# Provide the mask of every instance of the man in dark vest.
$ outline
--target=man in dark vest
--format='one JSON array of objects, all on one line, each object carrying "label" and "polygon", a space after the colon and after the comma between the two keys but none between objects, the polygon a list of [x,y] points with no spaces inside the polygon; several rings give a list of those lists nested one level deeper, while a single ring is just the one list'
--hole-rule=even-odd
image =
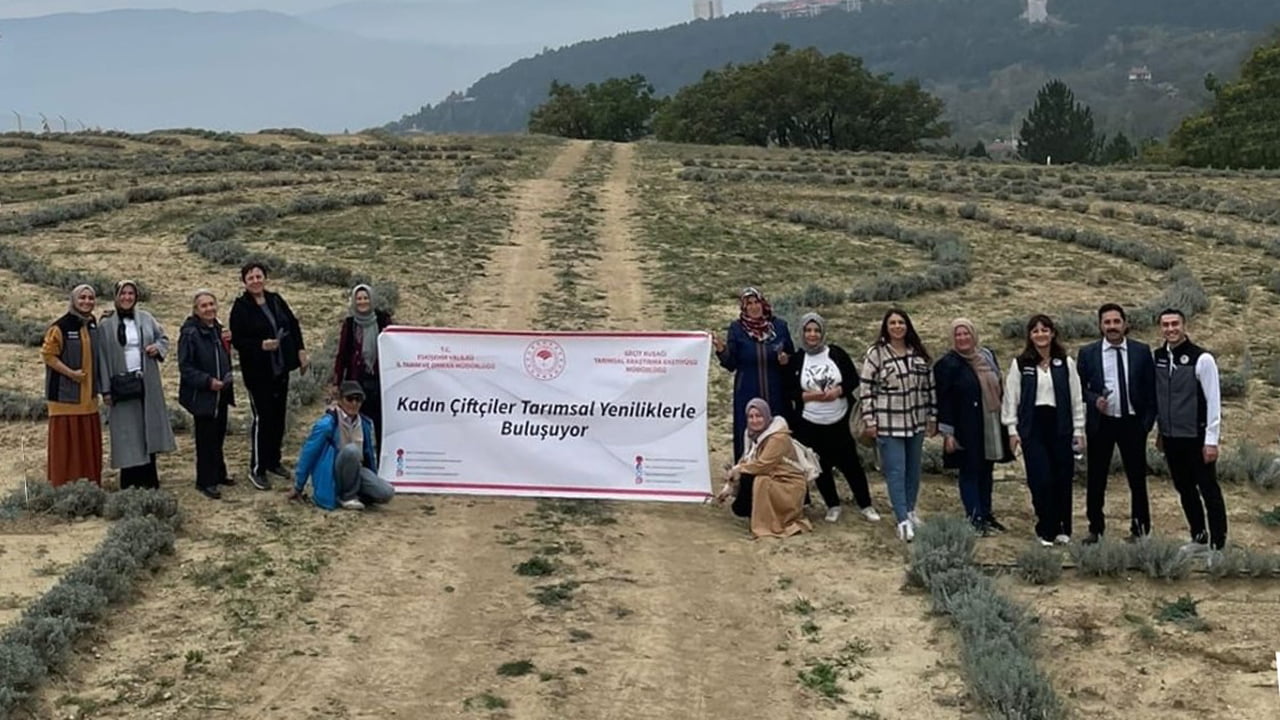
[{"label": "man in dark vest", "polygon": [[1183,546],[1184,551],[1198,553],[1211,549],[1218,552],[1226,544],[1227,516],[1222,492],[1216,477],[1216,463],[1219,453],[1221,418],[1219,375],[1215,360],[1209,352],[1193,343],[1186,334],[1184,313],[1176,309],[1166,309],[1159,315],[1159,324],[1165,343],[1155,351],[1156,390],[1158,431],[1157,446],[1163,450],[1176,489],[1189,524],[1191,542]]},{"label": "man in dark vest", "polygon": [[1099,307],[1098,317],[1103,338],[1082,348],[1078,351],[1077,364],[1086,405],[1087,455],[1087,512],[1089,531],[1084,544],[1098,543],[1105,530],[1105,494],[1114,451],[1118,445],[1131,496],[1130,540],[1150,534],[1151,525],[1146,476],[1146,440],[1156,420],[1155,373],[1151,349],[1146,344],[1128,337],[1129,326],[1124,309],[1120,305],[1109,303]]}]

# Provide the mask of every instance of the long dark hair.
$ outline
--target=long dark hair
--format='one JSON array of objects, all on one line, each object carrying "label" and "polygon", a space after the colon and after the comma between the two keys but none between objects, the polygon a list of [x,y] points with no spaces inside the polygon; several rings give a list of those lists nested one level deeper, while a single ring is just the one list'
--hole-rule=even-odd
[{"label": "long dark hair", "polygon": [[927,362],[931,362],[931,357],[916,330],[909,316],[904,310],[897,308],[892,308],[883,315],[878,341],[881,345],[889,345],[891,341],[888,331],[888,321],[891,316],[896,315],[902,317],[906,325],[906,334],[903,341],[914,353],[922,358]]},{"label": "long dark hair", "polygon": [[1038,325],[1042,325],[1053,332],[1049,350],[1050,358],[1066,360],[1067,354],[1058,337],[1059,333],[1052,319],[1043,313],[1031,316],[1026,326],[1024,351],[1017,357],[1021,366],[1037,365],[1040,361],[1040,355],[1030,336],[1032,329]]}]

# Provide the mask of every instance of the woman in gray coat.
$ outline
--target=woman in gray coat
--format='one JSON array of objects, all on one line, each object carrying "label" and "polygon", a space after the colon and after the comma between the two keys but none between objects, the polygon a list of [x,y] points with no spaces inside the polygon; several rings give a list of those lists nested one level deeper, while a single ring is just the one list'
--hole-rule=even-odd
[{"label": "woman in gray coat", "polygon": [[104,316],[99,325],[98,360],[102,369],[104,390],[103,397],[109,408],[110,467],[120,469],[120,487],[159,488],[156,464],[156,454],[175,451],[175,441],[161,383],[160,364],[169,352],[169,341],[162,327],[150,313],[137,308],[137,284],[124,279],[115,286],[114,313]]}]

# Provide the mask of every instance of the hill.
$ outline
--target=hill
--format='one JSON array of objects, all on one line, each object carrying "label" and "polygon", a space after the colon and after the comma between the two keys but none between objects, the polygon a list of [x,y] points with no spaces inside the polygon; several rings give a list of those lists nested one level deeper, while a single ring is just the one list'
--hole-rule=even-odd
[{"label": "hill", "polygon": [[313,25],[294,17],[270,12],[201,13],[167,10],[129,10],[87,14],[64,14],[0,21],[0,93],[9,108],[32,118],[38,113],[82,120],[87,125],[134,130],[180,126],[251,130],[275,126],[306,126],[333,132],[381,124],[413,95],[438,96],[510,56],[498,48],[432,46],[372,39]]},{"label": "hill", "polygon": [[[1051,22],[1033,25],[1020,18],[1024,3],[1019,0],[902,0],[868,5],[859,13],[832,12],[815,18],[787,19],[764,13],[739,14],[711,22],[691,22],[655,31],[633,32],[547,51],[481,78],[465,92],[466,102],[443,102],[402,117],[390,129],[436,131],[515,131],[523,128],[530,110],[543,100],[552,79],[577,85],[635,73],[644,74],[663,95],[698,79],[708,69],[760,59],[777,43],[859,55],[876,71],[917,78],[946,101],[959,138],[1003,136],[1032,102],[1036,89],[1051,76],[1063,76],[1081,99],[1093,105],[1102,129],[1142,137],[1165,134],[1176,119],[1199,105],[1207,96],[1201,81],[1206,71],[1229,77],[1250,48],[1280,16],[1275,3],[1258,0],[1172,4],[1157,0],[1137,0],[1120,4],[1096,0],[1056,0],[1050,3]],[[1146,65],[1152,73],[1151,82],[1129,82],[1129,68]]]},{"label": "hill", "polygon": [[512,60],[549,47],[557,47],[589,38],[612,35],[629,30],[665,27],[690,17],[686,2],[638,3],[625,0],[601,0],[587,4],[577,0],[484,0],[436,0],[413,2],[402,0],[354,0],[298,15],[303,19],[318,25],[372,37],[440,44],[501,45],[526,48]]}]

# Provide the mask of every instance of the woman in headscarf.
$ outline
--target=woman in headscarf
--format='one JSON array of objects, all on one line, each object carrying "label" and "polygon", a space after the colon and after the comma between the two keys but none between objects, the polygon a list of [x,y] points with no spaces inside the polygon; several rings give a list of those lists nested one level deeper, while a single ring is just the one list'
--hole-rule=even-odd
[{"label": "woman in headscarf", "polygon": [[858,456],[855,441],[850,432],[849,415],[856,401],[859,376],[853,361],[844,349],[826,341],[826,321],[819,314],[810,312],[800,317],[802,357],[789,363],[795,437],[802,443],[813,449],[820,458],[821,473],[815,482],[828,508],[826,518],[827,522],[837,522],[841,515],[841,502],[833,476],[833,469],[838,468],[844,476],[864,518],[870,521],[878,521],[881,517],[872,505],[867,480]]},{"label": "woman in headscarf", "polygon": [[769,404],[759,397],[748,401],[746,409],[746,427],[743,440],[747,450],[738,463],[729,469],[725,485],[718,497],[721,503],[733,494],[732,512],[739,517],[749,517],[753,537],[786,537],[813,529],[803,513],[803,504],[807,489],[805,477],[799,467],[788,424],[784,418],[772,414]]},{"label": "woman in headscarf", "polygon": [[788,399],[784,382],[784,370],[795,350],[786,322],[773,316],[772,309],[764,295],[756,288],[748,287],[740,294],[740,317],[729,325],[725,339],[713,334],[712,339],[717,358],[722,367],[734,373],[734,458],[741,458],[744,450],[742,438],[746,429],[746,406],[749,399],[761,398],[768,404],[772,414],[785,415],[788,409]]},{"label": "woman in headscarf", "polygon": [[103,318],[99,325],[98,358],[103,377],[103,399],[109,407],[110,467],[120,469],[120,488],[159,488],[156,462],[156,454],[172,452],[176,447],[160,377],[160,364],[168,356],[169,342],[165,331],[150,313],[137,307],[138,289],[134,281],[122,280],[115,285],[114,312]]},{"label": "woman in headscarf", "polygon": [[71,291],[69,311],[51,325],[44,336],[41,352],[46,368],[45,394],[48,408],[47,478],[54,487],[81,479],[100,484],[102,471],[102,441],[98,399],[103,387],[100,370],[95,361],[95,345],[98,341],[96,320],[93,314],[96,303],[96,292],[92,286],[83,283]]},{"label": "woman in headscarf", "polygon": [[365,399],[360,412],[373,421],[378,448],[382,446],[382,419],[377,337],[391,322],[390,313],[375,308],[375,300],[372,288],[366,284],[358,284],[352,289],[349,306],[349,314],[341,326],[333,371],[330,380],[334,396],[343,382],[352,381],[358,382],[364,391]]},{"label": "woman in headscarf", "polygon": [[233,485],[225,464],[224,449],[229,409],[235,402],[230,353],[232,335],[217,321],[218,305],[215,295],[210,290],[199,290],[193,296],[193,312],[180,328],[178,358],[180,376],[179,403],[193,415],[196,462],[196,488],[208,499],[221,500],[220,485]]},{"label": "woman in headscarf", "polygon": [[956,318],[951,324],[952,347],[934,366],[938,413],[938,428],[944,439],[944,467],[957,469],[959,490],[966,515],[976,530],[983,534],[1005,531],[1005,527],[995,519],[992,507],[993,469],[995,463],[1012,461],[1008,434],[1001,420],[1003,385],[997,358],[993,351],[980,345],[976,326],[967,318]]}]

